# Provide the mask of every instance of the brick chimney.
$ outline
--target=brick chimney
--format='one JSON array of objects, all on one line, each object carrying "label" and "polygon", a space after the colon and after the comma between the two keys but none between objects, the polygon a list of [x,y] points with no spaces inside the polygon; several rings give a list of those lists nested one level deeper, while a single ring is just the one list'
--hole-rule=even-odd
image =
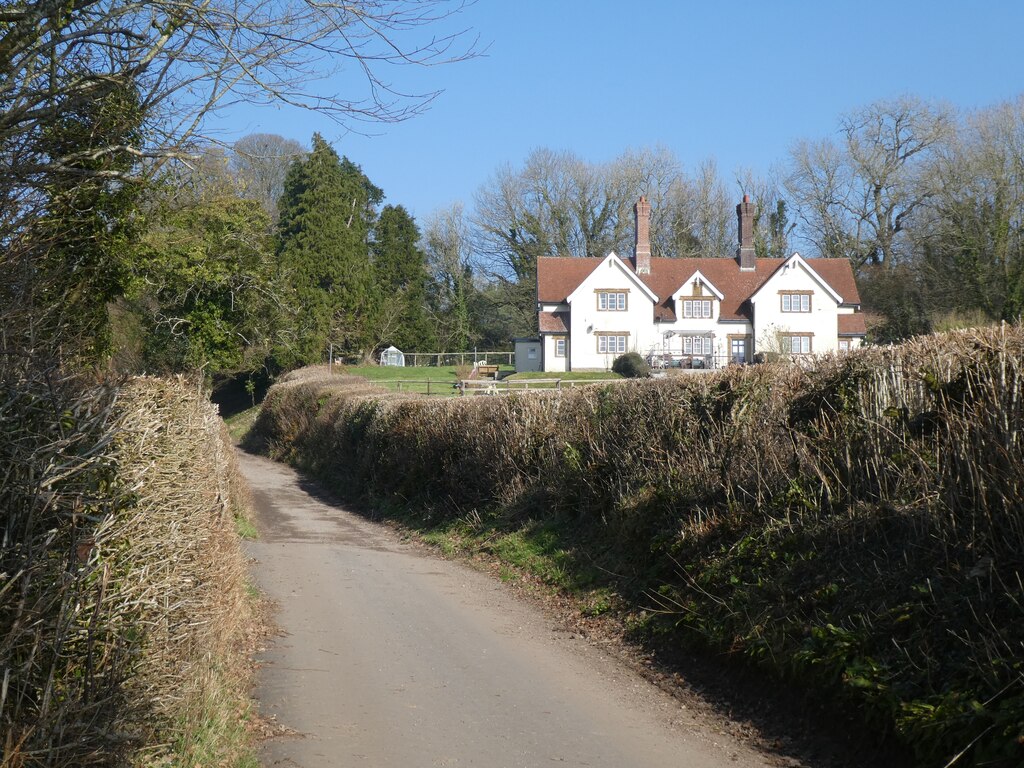
[{"label": "brick chimney", "polygon": [[736,257],[741,271],[754,271],[756,267],[756,258],[753,234],[753,205],[750,201],[748,195],[744,195],[743,200],[736,208],[738,220],[739,244]]},{"label": "brick chimney", "polygon": [[635,219],[635,245],[634,266],[637,274],[650,274],[650,260],[651,256],[650,237],[650,206],[645,197],[641,196],[634,207]]}]

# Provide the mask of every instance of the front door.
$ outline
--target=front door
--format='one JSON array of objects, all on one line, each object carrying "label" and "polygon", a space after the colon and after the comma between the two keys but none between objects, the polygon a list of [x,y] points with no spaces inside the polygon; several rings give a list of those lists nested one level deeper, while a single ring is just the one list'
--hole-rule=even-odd
[{"label": "front door", "polygon": [[730,359],[732,363],[743,364],[747,362],[747,337],[735,337],[730,339]]}]

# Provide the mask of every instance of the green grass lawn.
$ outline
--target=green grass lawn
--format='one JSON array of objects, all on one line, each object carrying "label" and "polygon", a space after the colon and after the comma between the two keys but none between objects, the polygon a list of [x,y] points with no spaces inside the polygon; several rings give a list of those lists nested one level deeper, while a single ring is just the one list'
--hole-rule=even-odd
[{"label": "green grass lawn", "polygon": [[375,381],[412,380],[429,381],[455,381],[457,367],[453,366],[441,367],[407,367],[363,365],[361,366],[338,366],[334,369],[336,373],[356,375]]},{"label": "green grass lawn", "polygon": [[[336,366],[335,373],[361,376],[393,390],[426,394],[437,395],[447,395],[458,394],[454,388],[445,384],[453,385],[461,378],[469,376],[473,366],[438,366],[406,367],[365,365],[363,366]],[[500,366],[501,371],[514,371],[513,366]]]}]

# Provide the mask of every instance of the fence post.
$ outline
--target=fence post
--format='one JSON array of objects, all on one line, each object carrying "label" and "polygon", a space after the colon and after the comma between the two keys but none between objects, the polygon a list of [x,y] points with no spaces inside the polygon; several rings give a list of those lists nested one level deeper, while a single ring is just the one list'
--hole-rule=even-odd
[{"label": "fence post", "polygon": [[431,395],[431,381],[429,378],[427,381],[427,395]]}]

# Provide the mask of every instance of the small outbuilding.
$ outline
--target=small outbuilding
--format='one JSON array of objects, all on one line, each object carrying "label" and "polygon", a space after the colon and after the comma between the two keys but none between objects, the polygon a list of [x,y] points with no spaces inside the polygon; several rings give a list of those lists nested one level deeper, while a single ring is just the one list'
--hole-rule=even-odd
[{"label": "small outbuilding", "polygon": [[541,347],[541,343],[539,338],[514,338],[515,350],[515,366],[516,372],[533,372],[542,370]]},{"label": "small outbuilding", "polygon": [[405,367],[405,357],[403,352],[394,346],[390,346],[382,352],[380,356],[380,365],[385,366],[390,366]]}]

